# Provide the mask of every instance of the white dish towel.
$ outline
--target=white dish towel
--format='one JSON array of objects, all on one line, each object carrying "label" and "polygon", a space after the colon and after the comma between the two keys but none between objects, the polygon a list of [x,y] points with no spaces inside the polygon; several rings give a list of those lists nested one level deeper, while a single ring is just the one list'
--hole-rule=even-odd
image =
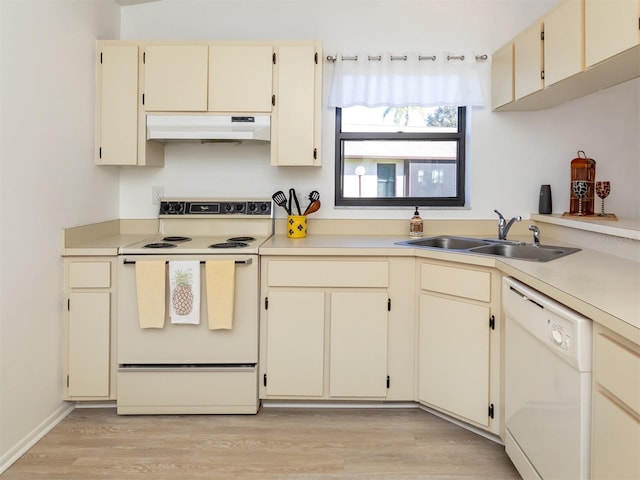
[{"label": "white dish towel", "polygon": [[170,290],[170,319],[172,324],[200,324],[200,265],[199,261],[169,261],[169,268]]}]

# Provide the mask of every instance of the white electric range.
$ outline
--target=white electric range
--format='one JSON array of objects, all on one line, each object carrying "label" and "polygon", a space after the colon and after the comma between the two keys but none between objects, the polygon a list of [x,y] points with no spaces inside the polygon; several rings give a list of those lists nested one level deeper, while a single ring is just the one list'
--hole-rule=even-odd
[{"label": "white electric range", "polygon": [[[118,269],[117,361],[118,365],[117,406],[118,414],[256,413],[259,407],[257,384],[259,296],[259,248],[274,232],[274,209],[271,199],[172,199],[162,199],[159,214],[159,231],[143,241],[120,248]],[[212,328],[210,320],[212,295],[210,287],[214,284],[207,267],[216,262],[231,263],[233,272],[220,287],[224,290],[231,289],[233,309],[229,328]],[[184,265],[185,261],[191,264],[190,277],[197,276],[198,291],[189,291],[188,300],[198,299],[189,323],[175,322],[173,307],[175,280],[170,273],[175,265]],[[142,319],[148,315],[148,285],[161,283],[159,294],[161,298],[152,310],[161,309],[151,329]],[[142,265],[156,265],[156,276],[150,278],[148,273],[142,274]],[[147,310],[142,314],[141,303],[146,305]]]}]

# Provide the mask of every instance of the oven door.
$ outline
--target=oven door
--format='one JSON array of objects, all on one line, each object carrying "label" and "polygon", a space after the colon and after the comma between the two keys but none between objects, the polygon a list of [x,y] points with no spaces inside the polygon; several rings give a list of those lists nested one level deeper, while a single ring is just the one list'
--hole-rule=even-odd
[{"label": "oven door", "polygon": [[[253,365],[257,363],[258,341],[258,284],[259,280],[257,255],[224,255],[204,256],[180,255],[124,255],[119,258],[117,336],[117,361],[120,366],[167,365],[181,366],[192,365]],[[141,260],[156,260],[168,262],[172,260],[199,260],[201,264],[200,324],[172,324],[169,318],[169,285],[168,274],[166,280],[166,314],[163,328],[140,328],[138,319],[135,262]],[[208,326],[207,313],[206,282],[204,260],[235,260],[234,310],[232,328],[228,330],[210,330]]]}]

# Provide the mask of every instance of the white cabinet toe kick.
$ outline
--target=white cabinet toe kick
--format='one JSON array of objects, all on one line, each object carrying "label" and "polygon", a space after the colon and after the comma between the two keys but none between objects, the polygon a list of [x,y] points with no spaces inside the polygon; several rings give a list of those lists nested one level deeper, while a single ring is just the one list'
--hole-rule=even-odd
[{"label": "white cabinet toe kick", "polygon": [[256,414],[259,407],[257,387],[257,369],[255,364],[247,364],[153,365],[134,365],[119,365],[117,377],[118,387],[117,414]]}]

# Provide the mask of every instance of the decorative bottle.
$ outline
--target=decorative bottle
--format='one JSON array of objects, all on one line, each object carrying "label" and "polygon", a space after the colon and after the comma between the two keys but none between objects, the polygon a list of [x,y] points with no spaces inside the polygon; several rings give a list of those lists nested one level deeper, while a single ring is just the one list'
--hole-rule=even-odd
[{"label": "decorative bottle", "polygon": [[579,200],[574,193],[572,187],[574,181],[587,181],[587,193],[582,202],[582,214],[587,216],[594,215],[595,178],[596,174],[596,164],[595,160],[586,157],[585,152],[581,150],[577,152],[578,156],[571,161],[571,174],[570,197],[570,209],[569,214],[576,215],[579,210]]},{"label": "decorative bottle", "polygon": [[415,211],[410,221],[409,237],[423,237],[423,220],[419,214],[418,207],[415,207]]}]

